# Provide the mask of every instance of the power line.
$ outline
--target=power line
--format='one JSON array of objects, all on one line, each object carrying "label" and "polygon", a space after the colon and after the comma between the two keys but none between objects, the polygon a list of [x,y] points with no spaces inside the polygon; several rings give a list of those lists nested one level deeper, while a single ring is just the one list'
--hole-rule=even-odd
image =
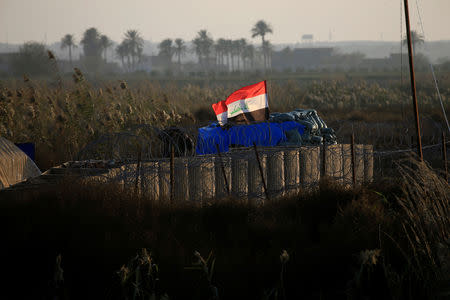
[{"label": "power line", "polygon": [[[450,129],[449,122],[447,118],[441,95],[438,84],[435,74],[433,65],[431,61],[430,62],[430,67],[433,79],[440,103],[443,115],[446,122],[447,128],[450,134]],[[422,34],[425,38],[425,35],[423,23],[419,7],[418,0],[416,0],[416,7],[418,15],[420,27],[421,27]],[[426,42],[425,44],[425,49],[426,47]]]}]

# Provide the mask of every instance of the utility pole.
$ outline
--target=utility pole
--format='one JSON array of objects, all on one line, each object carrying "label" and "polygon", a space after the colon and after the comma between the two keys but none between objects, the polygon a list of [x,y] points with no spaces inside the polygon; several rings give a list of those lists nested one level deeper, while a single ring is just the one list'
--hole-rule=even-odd
[{"label": "utility pole", "polygon": [[407,40],[408,44],[408,54],[409,58],[410,74],[412,94],[414,111],[415,118],[415,122],[417,138],[417,153],[421,161],[423,160],[422,146],[420,128],[420,124],[418,108],[417,99],[416,89],[415,76],[413,58],[413,52],[411,39],[410,20],[409,15],[408,0],[404,0],[405,14]]}]

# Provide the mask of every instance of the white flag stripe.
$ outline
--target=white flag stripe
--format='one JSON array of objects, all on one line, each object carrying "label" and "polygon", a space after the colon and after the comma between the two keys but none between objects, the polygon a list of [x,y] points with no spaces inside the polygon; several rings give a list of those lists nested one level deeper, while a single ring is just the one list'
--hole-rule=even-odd
[{"label": "white flag stripe", "polygon": [[224,112],[215,116],[217,116],[217,119],[220,125],[223,125],[227,123],[227,116],[228,112],[226,111]]},{"label": "white flag stripe", "polygon": [[254,97],[241,100],[235,101],[227,105],[228,109],[228,118],[231,118],[242,113],[245,113],[254,111],[266,108],[268,107],[268,103],[267,94],[262,94]]}]

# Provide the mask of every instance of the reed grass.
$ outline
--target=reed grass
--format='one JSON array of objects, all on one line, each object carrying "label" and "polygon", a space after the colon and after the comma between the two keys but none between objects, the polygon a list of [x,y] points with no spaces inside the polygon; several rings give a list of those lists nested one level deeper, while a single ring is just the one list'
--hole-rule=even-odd
[{"label": "reed grass", "polygon": [[[388,184],[380,183],[350,191],[325,181],[317,191],[306,192],[258,207],[229,199],[220,203],[207,203],[200,207],[191,203],[171,204],[151,201],[134,193],[133,189],[124,190],[113,185],[87,185],[82,182],[68,181],[53,189],[22,193],[2,193],[0,205],[0,231],[3,241],[0,257],[3,268],[9,275],[3,293],[20,291],[15,297],[47,294],[49,281],[53,278],[54,257],[61,253],[63,258],[61,266],[64,270],[64,290],[73,298],[86,297],[105,298],[121,298],[124,292],[132,298],[137,276],[129,276],[138,266],[136,255],[141,248],[151,249],[151,261],[158,264],[156,295],[167,294],[170,299],[210,299],[214,286],[221,299],[262,299],[276,289],[279,299],[317,298],[356,299],[367,297],[374,299],[420,299],[438,297],[446,292],[448,252],[448,204],[449,187],[425,164],[408,162],[399,166],[399,176]],[[186,268],[210,250],[215,253],[198,266],[202,268],[198,273]],[[128,275],[121,277],[116,273],[124,264]],[[18,290],[17,285],[29,287]],[[20,282],[13,280],[21,276]]]},{"label": "reed grass", "polygon": [[[55,67],[55,78],[45,80],[32,78],[24,74],[23,80],[11,79],[0,81],[0,135],[16,142],[36,142],[38,164],[43,170],[58,163],[74,159],[83,147],[103,134],[122,131],[135,124],[148,124],[159,127],[178,125],[197,126],[216,119],[210,105],[223,99],[234,90],[245,84],[264,79],[260,77],[244,77],[226,81],[198,82],[192,79],[155,81],[148,77],[125,80],[95,80],[75,67],[71,81],[58,72],[56,60],[50,57],[50,61]],[[404,124],[413,124],[409,108],[410,101],[409,90],[395,83],[381,84],[375,81],[353,80],[342,78],[303,82],[291,79],[279,80],[274,79],[269,82],[269,98],[271,111],[288,111],[298,108],[315,108],[329,125],[333,127],[345,120],[358,124],[363,123],[388,123],[401,129],[400,135],[404,135]],[[422,115],[424,119],[424,136],[431,135],[442,116],[435,93],[427,84],[418,89]],[[444,80],[440,82],[444,104],[449,110],[450,98],[450,83]]]}]

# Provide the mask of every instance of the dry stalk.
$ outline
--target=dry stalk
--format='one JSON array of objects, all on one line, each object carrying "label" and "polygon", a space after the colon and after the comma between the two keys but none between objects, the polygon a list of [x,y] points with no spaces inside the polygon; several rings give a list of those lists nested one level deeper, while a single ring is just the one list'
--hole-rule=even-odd
[{"label": "dry stalk", "polygon": [[[450,223],[450,188],[447,182],[431,169],[427,163],[419,161],[415,159],[411,159],[406,162],[400,162],[398,165],[398,170],[403,180],[402,195],[396,198],[400,208],[400,214],[402,227],[410,247],[411,262],[414,261],[414,268],[418,274],[419,278],[432,282],[446,279],[450,273],[445,262],[450,258]],[[447,249],[447,255],[443,255],[443,249]]]}]

